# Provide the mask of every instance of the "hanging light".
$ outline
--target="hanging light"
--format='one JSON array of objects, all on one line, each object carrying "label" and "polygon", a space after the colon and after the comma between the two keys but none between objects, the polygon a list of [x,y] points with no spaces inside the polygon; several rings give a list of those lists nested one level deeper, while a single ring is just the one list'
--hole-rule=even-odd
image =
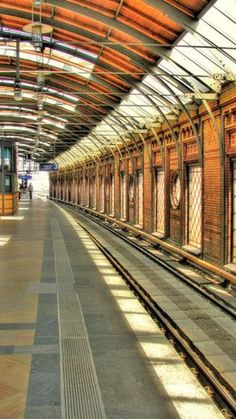
[{"label": "hanging light", "polygon": [[40,7],[42,4],[42,0],[34,0],[34,6],[36,7]]},{"label": "hanging light", "polygon": [[37,75],[37,84],[39,89],[42,90],[44,86],[44,74],[43,70],[40,70],[39,68]]},{"label": "hanging light", "polygon": [[39,91],[37,95],[38,111],[38,112],[42,112],[43,110],[43,95],[42,91]]},{"label": "hanging light", "polygon": [[32,34],[32,43],[34,47],[36,52],[40,52],[39,53],[43,51],[43,43],[41,30],[41,26],[39,25],[35,25]]},{"label": "hanging light", "polygon": [[17,101],[21,101],[22,99],[22,93],[20,77],[20,46],[19,39],[17,39],[16,44],[16,76],[14,84],[14,99]]},{"label": "hanging light", "polygon": [[44,24],[40,22],[31,22],[23,27],[24,32],[28,32],[32,34],[32,43],[37,53],[42,53],[44,48],[42,35],[44,34],[51,33],[53,28],[49,25]]},{"label": "hanging light", "polygon": [[22,96],[21,83],[20,81],[15,81],[14,86],[14,98],[16,101],[20,101],[22,100]]}]

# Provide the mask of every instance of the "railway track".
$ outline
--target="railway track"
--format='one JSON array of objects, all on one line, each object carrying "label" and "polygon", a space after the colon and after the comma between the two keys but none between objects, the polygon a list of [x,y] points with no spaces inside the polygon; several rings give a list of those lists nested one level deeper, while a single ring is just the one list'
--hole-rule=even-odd
[{"label": "railway track", "polygon": [[[190,276],[181,272],[182,268],[182,263],[179,271],[176,266],[172,267],[173,258],[169,257],[165,257],[164,253],[160,254],[162,252],[157,252],[153,245],[149,244],[142,240],[137,239],[134,235],[130,236],[129,232],[113,226],[105,221],[101,220],[97,216],[90,214],[79,208],[72,209],[70,204],[62,203],[68,208],[70,208],[70,211],[81,214],[110,232],[120,238],[146,256],[166,269],[207,299],[212,302],[222,310],[229,315],[234,319],[236,318],[236,312],[235,307],[219,295],[218,295],[210,290],[209,285],[211,281],[209,278],[204,281],[200,284],[196,283]],[[212,278],[212,284],[216,282]]]},{"label": "railway track", "polygon": [[[114,253],[112,246],[109,248],[96,231],[84,221],[87,220],[100,228],[105,228],[105,232],[111,233],[118,237],[130,245],[157,264],[161,264],[166,269],[170,271],[176,275],[174,268],[150,253],[147,249],[142,248],[127,237],[122,233],[107,225],[100,222],[90,215],[63,205],[66,210],[75,217],[76,221],[87,233],[93,241],[121,275],[130,288],[136,296],[142,303],[148,312],[155,320],[161,328],[163,332],[191,369],[227,418],[232,418],[236,417],[236,391],[231,385],[229,381],[225,380],[221,373],[199,349],[197,344],[187,336],[167,311],[162,307],[143,283],[125,266]],[[210,294],[197,285],[192,283],[185,275],[177,273],[177,276],[201,295],[215,305],[222,311],[232,318],[235,318],[235,310],[231,307],[227,306],[224,302]],[[78,214],[81,218],[78,220]]]}]

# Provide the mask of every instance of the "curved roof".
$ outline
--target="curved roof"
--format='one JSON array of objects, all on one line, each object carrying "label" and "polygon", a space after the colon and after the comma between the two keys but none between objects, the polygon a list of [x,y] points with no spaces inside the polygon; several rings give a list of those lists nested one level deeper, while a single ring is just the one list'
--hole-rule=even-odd
[{"label": "curved roof", "polygon": [[[97,155],[109,149],[112,153],[119,143],[126,144],[126,139],[139,128],[164,121],[171,127],[171,120],[183,110],[190,120],[189,105],[193,98],[197,102],[202,99],[201,93],[220,93],[223,78],[233,78],[236,72],[235,31],[236,13],[235,0],[128,0],[20,0],[6,0],[0,7],[1,24],[0,33],[0,134],[6,138],[16,138],[21,152],[30,149],[37,161],[55,158],[62,164]],[[29,22],[40,22],[51,26],[52,32],[42,36],[43,48],[37,53],[32,42],[32,35],[23,29]],[[14,100],[14,86],[16,75],[16,39],[20,39],[20,80],[23,97],[20,102]]]}]

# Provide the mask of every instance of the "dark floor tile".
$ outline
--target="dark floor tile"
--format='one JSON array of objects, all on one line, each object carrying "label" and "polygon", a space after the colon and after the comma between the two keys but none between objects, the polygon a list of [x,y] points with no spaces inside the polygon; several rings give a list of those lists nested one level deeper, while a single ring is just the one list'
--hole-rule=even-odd
[{"label": "dark floor tile", "polygon": [[36,335],[34,340],[34,344],[37,345],[51,345],[58,344],[59,342],[59,337],[57,336],[40,336]]},{"label": "dark floor tile", "polygon": [[37,371],[30,374],[30,378],[28,391],[27,406],[33,405],[34,406],[60,406],[60,378],[58,373],[53,373],[41,372]]},{"label": "dark floor tile", "polygon": [[0,330],[10,330],[27,329],[34,329],[36,325],[35,323],[0,323]]},{"label": "dark floor tile", "polygon": [[59,365],[60,367],[59,360],[59,354],[35,354],[32,356],[31,371],[32,374],[36,372],[54,373],[58,373],[59,375]]},{"label": "dark floor tile", "polygon": [[35,406],[29,406],[31,407],[27,407],[25,413],[25,418],[23,419],[61,419],[61,410],[59,406],[52,406],[54,407],[48,406],[39,406],[41,407]]}]

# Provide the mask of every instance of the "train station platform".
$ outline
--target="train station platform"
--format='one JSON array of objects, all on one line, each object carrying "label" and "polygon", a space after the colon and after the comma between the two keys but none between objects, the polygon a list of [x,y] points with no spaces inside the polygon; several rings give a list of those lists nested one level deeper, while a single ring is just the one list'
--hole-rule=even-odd
[{"label": "train station platform", "polygon": [[89,235],[68,212],[47,200],[36,198],[31,201],[22,198],[17,214],[9,217],[1,217],[0,222],[0,397],[0,419],[26,418],[30,419],[85,418],[134,419],[205,418],[224,418],[219,410],[157,325]]}]

